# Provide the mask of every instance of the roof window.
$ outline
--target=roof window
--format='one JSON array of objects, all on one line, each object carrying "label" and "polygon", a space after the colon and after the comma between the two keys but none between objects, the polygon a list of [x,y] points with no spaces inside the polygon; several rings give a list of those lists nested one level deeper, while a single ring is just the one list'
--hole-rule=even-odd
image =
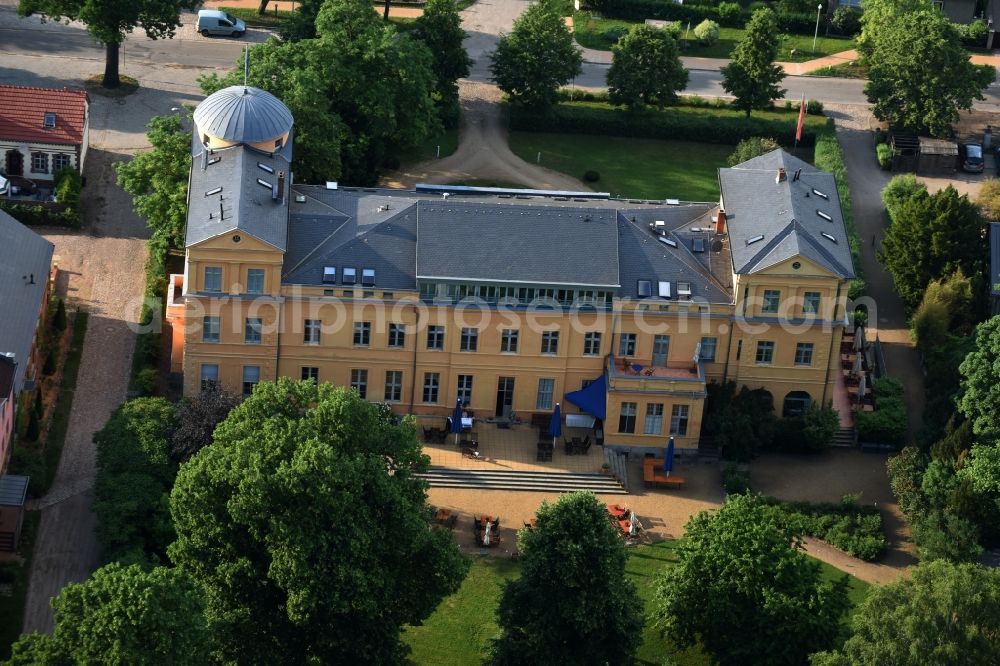
[{"label": "roof window", "polygon": [[671,247],[676,248],[677,246],[677,242],[665,236],[659,236],[658,239],[661,242]]},{"label": "roof window", "polygon": [[349,285],[356,284],[357,280],[356,277],[356,268],[352,267],[343,268],[342,280],[342,284]]},{"label": "roof window", "polygon": [[703,238],[694,238],[692,241],[692,246],[693,252],[698,253],[703,253],[705,250],[705,244]]},{"label": "roof window", "polygon": [[371,268],[362,268],[362,286],[375,286],[375,270]]},{"label": "roof window", "polygon": [[257,165],[260,169],[264,170],[265,172],[273,174],[275,170],[271,167],[265,164],[258,162]]},{"label": "roof window", "polygon": [[667,298],[668,300],[671,296],[671,286],[669,281],[658,281],[658,296],[662,298]]},{"label": "roof window", "polygon": [[825,220],[832,222],[834,220],[831,216],[824,212],[817,209],[816,212],[817,215]]},{"label": "roof window", "polygon": [[677,291],[678,297],[689,300],[692,294],[691,288],[691,284],[688,282],[677,282]]},{"label": "roof window", "polygon": [[217,156],[216,157],[210,158],[207,163],[209,165],[213,165],[221,161],[222,157]]},{"label": "roof window", "polygon": [[826,232],[821,232],[821,235],[825,238],[835,243],[837,243],[837,242],[836,238],[832,235]]},{"label": "roof window", "polygon": [[270,183],[262,179],[259,178],[255,180],[258,184],[269,189],[273,189],[273,185]]},{"label": "roof window", "polygon": [[322,282],[326,284],[334,284],[336,281],[337,270],[335,266],[325,266],[323,270],[323,277]]},{"label": "roof window", "polygon": [[652,289],[650,280],[638,280],[637,283],[638,296],[641,298],[647,298],[651,296],[651,289]]},{"label": "roof window", "polygon": [[757,235],[750,238],[746,240],[746,245],[750,245],[763,240],[764,239],[764,235],[760,234],[762,235]]},{"label": "roof window", "polygon": [[214,188],[205,192],[205,196],[213,196],[213,195],[221,193],[223,191],[223,187],[219,185],[219,187]]},{"label": "roof window", "polygon": [[44,129],[55,129],[56,125],[56,114],[52,112],[46,112],[44,115]]},{"label": "roof window", "polygon": [[829,196],[824,193],[814,188],[813,187],[812,191],[814,194],[826,200],[829,200]]}]

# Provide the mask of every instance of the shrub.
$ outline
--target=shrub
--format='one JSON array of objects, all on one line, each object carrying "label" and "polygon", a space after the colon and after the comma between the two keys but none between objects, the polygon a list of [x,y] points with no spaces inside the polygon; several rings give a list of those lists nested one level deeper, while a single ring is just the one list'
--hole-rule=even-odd
[{"label": "shrub", "polygon": [[859,439],[866,442],[890,444],[897,447],[904,442],[907,427],[905,410],[894,406],[886,407],[877,406],[874,412],[861,412],[857,414],[856,423]]},{"label": "shrub", "polygon": [[723,486],[727,494],[741,494],[751,492],[750,477],[749,471],[741,470],[735,465],[729,464],[722,468],[722,480]]},{"label": "shrub", "polygon": [[806,102],[806,113],[810,115],[822,116],[824,112],[824,107],[822,102],[818,100],[811,99]]},{"label": "shrub", "polygon": [[802,437],[805,450],[811,452],[816,452],[824,450],[830,446],[839,427],[839,416],[832,406],[820,407],[813,405],[803,417],[803,428]]},{"label": "shrub", "polygon": [[25,434],[25,439],[30,442],[33,442],[38,440],[40,433],[39,417],[34,410],[31,410],[29,414],[29,418]]},{"label": "shrub", "polygon": [[718,41],[719,35],[719,24],[709,19],[705,19],[694,28],[694,35],[699,42],[705,45],[713,45]]},{"label": "shrub", "polygon": [[721,2],[718,7],[719,18],[721,22],[727,23],[731,23],[739,20],[742,14],[742,10],[739,4],[734,2]]},{"label": "shrub", "polygon": [[33,411],[35,415],[39,418],[43,417],[44,411],[44,404],[41,390],[39,387],[35,392],[35,399],[33,405]]},{"label": "shrub", "polygon": [[893,222],[899,210],[905,202],[920,192],[925,192],[927,188],[923,183],[918,182],[914,174],[901,174],[892,178],[883,190],[881,196],[887,212],[890,224]]},{"label": "shrub", "polygon": [[754,158],[772,151],[780,147],[778,143],[772,137],[757,137],[746,138],[738,143],[734,152],[729,156],[728,161],[729,166],[734,166]]},{"label": "shrub", "polygon": [[583,180],[586,182],[596,182],[600,180],[600,173],[594,170],[589,170],[584,173]]},{"label": "shrub", "polygon": [[784,501],[771,497],[763,498],[772,508],[776,520],[786,528],[798,534],[819,538],[855,557],[867,560],[876,559],[884,550],[887,544],[883,531],[881,515],[874,506],[858,506],[853,496],[844,496],[839,503],[817,503]]},{"label": "shrub", "polygon": [[54,352],[50,349],[46,354],[44,359],[42,371],[44,375],[49,376],[55,373],[56,368],[56,364]]},{"label": "shrub", "polygon": [[876,153],[879,166],[884,170],[889,170],[892,165],[893,152],[891,148],[888,144],[882,143],[876,145]]},{"label": "shrub", "polygon": [[60,298],[58,298],[55,314],[54,314],[52,323],[53,327],[56,331],[61,332],[65,330],[67,323],[67,319],[64,301]]},{"label": "shrub", "polygon": [[963,44],[967,47],[981,48],[985,47],[989,32],[987,24],[979,19],[977,19],[967,25],[958,24],[954,24],[960,35]]},{"label": "shrub", "polygon": [[861,16],[861,11],[853,7],[842,5],[835,10],[831,20],[831,24],[839,34],[847,36],[855,36],[860,30],[861,26],[860,22]]},{"label": "shrub", "polygon": [[54,180],[56,197],[56,201],[70,209],[77,209],[79,205],[81,189],[82,189],[82,178],[76,170],[70,167],[66,167],[57,171],[54,175]]},{"label": "shrub", "polygon": [[66,208],[57,204],[50,204],[44,205],[36,203],[13,203],[9,201],[0,201],[0,209],[9,214],[23,224],[30,226],[35,225],[62,226],[75,228],[80,226],[80,217],[78,209]]},{"label": "shrub", "polygon": [[628,29],[623,26],[614,26],[609,28],[602,33],[602,38],[610,43],[615,44],[628,33]]},{"label": "shrub", "polygon": [[12,451],[8,469],[8,473],[29,476],[28,496],[33,498],[38,497],[42,494],[41,490],[47,482],[47,468],[43,452],[36,446],[30,446],[20,442]]},{"label": "shrub", "polygon": [[146,367],[139,371],[136,377],[136,381],[137,387],[143,395],[148,396],[154,395],[157,391],[158,383],[158,374],[156,369],[151,367]]}]

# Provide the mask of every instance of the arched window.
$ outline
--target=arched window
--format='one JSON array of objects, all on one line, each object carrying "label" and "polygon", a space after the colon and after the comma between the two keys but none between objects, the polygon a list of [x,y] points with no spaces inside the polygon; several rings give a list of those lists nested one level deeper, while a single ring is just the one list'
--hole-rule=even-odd
[{"label": "arched window", "polygon": [[803,414],[810,408],[812,400],[808,392],[801,391],[792,391],[786,395],[784,400],[782,416],[785,417],[797,416]]}]

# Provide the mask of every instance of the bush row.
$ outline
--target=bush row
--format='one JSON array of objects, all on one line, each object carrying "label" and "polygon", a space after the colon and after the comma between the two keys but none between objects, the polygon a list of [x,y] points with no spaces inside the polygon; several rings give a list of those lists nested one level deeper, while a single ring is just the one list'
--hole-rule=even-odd
[{"label": "bush row", "polygon": [[870,561],[881,555],[887,545],[880,514],[874,506],[859,506],[853,496],[843,496],[841,503],[816,503],[783,501],[772,497],[764,497],[765,501],[774,508],[776,520],[794,533],[819,538],[853,556]]},{"label": "bush row", "polygon": [[890,444],[897,447],[903,444],[906,435],[907,425],[906,411],[903,396],[903,386],[899,381],[891,378],[884,378],[876,381],[873,388],[875,403],[875,410],[871,412],[861,412],[857,414],[856,423],[859,439],[866,442]]},{"label": "bush row", "polygon": [[[611,108],[559,104],[545,115],[516,106],[510,106],[510,129],[522,131],[569,133],[694,141],[717,144],[734,145],[745,139],[755,136],[788,137],[784,144],[791,144],[795,133],[796,119],[791,116],[787,121],[740,116],[714,116],[684,112],[683,107],[659,112],[631,113]],[[815,132],[804,128],[801,144],[807,147],[815,145],[817,137]]]},{"label": "bush row", "polygon": [[817,135],[815,142],[814,163],[817,168],[833,173],[836,180],[841,207],[856,277],[851,283],[849,290],[849,298],[854,299],[858,298],[865,292],[866,288],[860,254],[860,240],[853,216],[852,202],[842,150],[837,140],[832,118],[824,130]]},{"label": "bush row", "polygon": [[[148,329],[138,337],[133,358],[133,384],[142,394],[151,395],[155,393],[157,382],[157,369],[160,352],[161,334],[158,326],[148,326],[154,321],[154,317],[162,318],[167,284],[166,261],[168,250],[167,244],[154,235],[147,243],[148,253],[145,275],[144,302],[141,309],[139,323]],[[160,303],[160,307],[154,308],[155,303]]]},{"label": "bush row", "polygon": [[[750,12],[731,12],[730,3],[724,3],[725,7],[718,7],[701,5],[677,4],[668,0],[590,0],[589,6],[606,17],[627,20],[637,20],[654,19],[690,22],[695,24],[707,19],[713,20],[724,26],[742,28],[750,18]],[[811,13],[780,12],[776,14],[779,29],[784,32],[799,34],[813,34],[815,26],[815,15]]]},{"label": "bush row", "polygon": [[23,224],[30,226],[62,226],[74,228],[80,228],[81,221],[78,208],[71,208],[56,204],[47,204],[24,202],[0,201],[0,209],[7,213]]}]

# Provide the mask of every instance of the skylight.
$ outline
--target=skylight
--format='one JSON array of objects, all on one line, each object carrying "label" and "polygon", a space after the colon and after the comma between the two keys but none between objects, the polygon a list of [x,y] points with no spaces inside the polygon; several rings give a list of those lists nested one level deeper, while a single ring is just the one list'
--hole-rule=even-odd
[{"label": "skylight", "polygon": [[262,179],[258,178],[256,181],[259,185],[272,189],[273,185],[270,183]]},{"label": "skylight", "polygon": [[336,282],[336,275],[337,271],[336,267],[332,266],[326,266],[323,270],[323,283],[332,284]]},{"label": "skylight", "polygon": [[641,298],[646,298],[651,296],[651,290],[652,288],[650,280],[638,280],[637,282],[638,296]]},{"label": "skylight", "polygon": [[208,160],[208,165],[213,165],[221,161],[221,157],[213,157]]},{"label": "skylight", "polygon": [[699,253],[703,253],[705,250],[704,238],[694,238],[692,241],[693,252]]},{"label": "skylight", "polygon": [[830,199],[829,198],[826,194],[814,188],[813,187],[812,191],[814,194],[826,200]]},{"label": "skylight", "polygon": [[664,298],[671,298],[671,286],[669,281],[658,281],[658,293],[659,297]]},{"label": "skylight", "polygon": [[661,242],[671,247],[676,248],[677,246],[677,242],[665,236],[659,236],[658,239]]},{"label": "skylight", "polygon": [[51,112],[47,112],[44,116],[44,128],[49,129],[54,129],[56,126],[56,114]]},{"label": "skylight", "polygon": [[212,189],[205,192],[205,196],[213,196],[213,195],[221,193],[223,191],[223,187],[220,186]]},{"label": "skylight", "polygon": [[837,243],[837,242],[836,238],[832,235],[826,232],[821,232],[821,235],[825,238],[835,243]]},{"label": "skylight", "polygon": [[342,284],[350,284],[352,285],[356,283],[356,268],[352,267],[343,268],[342,280]]},{"label": "skylight", "polygon": [[832,217],[826,213],[817,209],[816,212],[817,215],[825,220],[830,221],[834,221]]},{"label": "skylight", "polygon": [[765,236],[761,234],[750,238],[746,240],[746,245],[750,245],[763,240]]},{"label": "skylight", "polygon": [[375,270],[370,268],[364,268],[362,271],[362,286],[375,286]]},{"label": "skylight", "polygon": [[269,173],[274,173],[274,169],[271,167],[265,164],[258,162],[257,165],[259,168]]}]

